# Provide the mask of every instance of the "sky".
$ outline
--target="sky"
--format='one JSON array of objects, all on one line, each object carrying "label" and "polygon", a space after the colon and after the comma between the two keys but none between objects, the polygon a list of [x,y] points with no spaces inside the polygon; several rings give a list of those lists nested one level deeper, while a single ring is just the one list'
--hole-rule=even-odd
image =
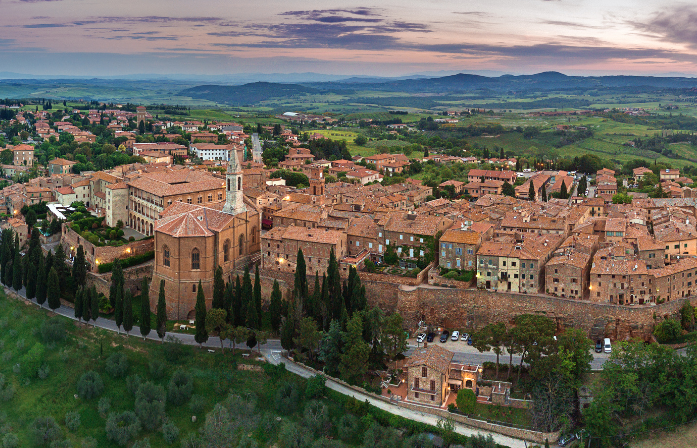
[{"label": "sky", "polygon": [[298,73],[311,72],[336,75],[397,76],[436,71],[469,72],[489,71],[516,74],[529,74],[552,70],[571,75],[633,74],[661,75],[672,74],[697,76],[697,3],[662,0],[385,0],[371,2],[352,0],[261,0],[0,0],[0,71],[41,75],[104,76],[139,74],[175,74],[218,75],[240,73]]}]

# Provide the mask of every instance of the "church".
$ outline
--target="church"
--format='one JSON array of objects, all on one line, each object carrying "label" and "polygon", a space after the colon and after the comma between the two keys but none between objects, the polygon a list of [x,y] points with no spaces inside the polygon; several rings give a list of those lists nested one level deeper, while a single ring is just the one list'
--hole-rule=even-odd
[{"label": "church", "polygon": [[260,251],[261,214],[252,202],[243,195],[242,169],[237,157],[232,157],[226,173],[225,201],[206,205],[175,202],[160,213],[160,218],[155,222],[154,233],[155,261],[150,289],[151,310],[156,310],[161,280],[165,282],[166,307],[168,319],[190,319],[194,316],[198,284],[200,279],[206,300],[207,309],[211,307],[213,291],[214,273],[218,266],[222,266],[225,281],[230,281],[231,270],[250,261],[250,256]]}]

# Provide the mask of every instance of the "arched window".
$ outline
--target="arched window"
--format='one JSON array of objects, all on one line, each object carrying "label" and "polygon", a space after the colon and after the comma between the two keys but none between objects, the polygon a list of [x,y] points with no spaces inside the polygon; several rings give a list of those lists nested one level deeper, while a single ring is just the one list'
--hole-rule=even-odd
[{"label": "arched window", "polygon": [[256,226],[253,226],[251,232],[251,242],[252,244],[256,243],[256,236],[257,230]]},{"label": "arched window", "polygon": [[163,255],[163,265],[169,267],[170,267],[170,251],[168,247],[169,246],[164,245],[162,249]]},{"label": "arched window", "polygon": [[240,191],[241,189],[241,181],[242,181],[241,177],[238,177],[237,180],[237,190]]},{"label": "arched window", "polygon": [[241,256],[245,254],[245,239],[244,234],[243,234],[239,236],[239,255]]},{"label": "arched window", "polygon": [[230,179],[227,179],[227,191],[230,191]]},{"label": "arched window", "polygon": [[196,270],[200,269],[200,254],[199,250],[195,248],[195,249],[192,250],[191,257],[191,268],[192,270]]},{"label": "arched window", "polygon": [[228,262],[229,261],[229,257],[230,241],[228,240],[227,239],[224,243],[223,249],[224,255],[224,262]]}]

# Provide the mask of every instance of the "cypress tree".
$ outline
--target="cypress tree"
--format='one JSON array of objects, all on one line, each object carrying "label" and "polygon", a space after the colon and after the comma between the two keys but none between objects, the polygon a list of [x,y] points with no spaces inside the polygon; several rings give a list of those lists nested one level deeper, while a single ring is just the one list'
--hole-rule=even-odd
[{"label": "cypress tree", "polygon": [[[92,305],[91,292],[83,288],[81,292],[82,312],[82,318],[87,324],[91,320],[92,310]],[[80,290],[78,290],[78,294],[80,294]],[[77,295],[76,298],[77,301]]]},{"label": "cypress tree", "polygon": [[195,341],[200,344],[200,348],[208,339],[208,335],[205,327],[206,315],[206,309],[205,298],[202,287],[201,281],[199,280],[197,292],[197,299],[195,307],[195,331],[196,329],[195,337]]},{"label": "cypress tree", "polygon": [[68,274],[68,270],[65,263],[66,257],[64,249],[62,244],[58,244],[55,251],[53,264],[52,268],[55,268],[56,272],[58,276],[61,294],[65,290],[65,286],[66,278]]},{"label": "cypress tree", "polygon": [[235,284],[234,293],[233,314],[235,326],[239,326],[243,325],[246,316],[242,314],[243,307],[242,300],[242,288],[240,278],[237,274]]},{"label": "cypress tree", "polygon": [[338,263],[333,249],[330,252],[330,256],[327,274],[327,287],[328,299],[330,303],[330,319],[339,319],[341,316],[341,310],[343,303],[342,289]]},{"label": "cypress tree", "polygon": [[303,253],[301,249],[299,249],[297,255],[297,261],[294,279],[294,292],[298,297],[296,299],[300,298],[302,300],[306,299],[308,295],[308,289],[307,278],[306,265]]},{"label": "cypress tree", "polygon": [[281,319],[281,308],[282,294],[277,280],[274,280],[273,288],[271,293],[269,310],[270,316],[271,325],[273,332],[277,333],[280,329]]},{"label": "cypress tree", "polygon": [[[38,265],[38,258],[41,252],[41,247],[39,237],[39,231],[37,230],[32,232],[28,250],[27,253],[27,257],[28,261],[25,265],[23,280],[23,284],[28,287],[30,283],[36,281],[36,268]],[[28,268],[30,264],[34,264],[35,268],[33,272],[33,278],[29,278],[30,272]]]},{"label": "cypress tree", "polygon": [[45,270],[47,276],[53,266],[54,256],[52,252],[53,251],[49,251],[46,256],[45,259]]},{"label": "cypress tree", "polygon": [[224,296],[225,306],[227,313],[227,317],[226,319],[227,323],[234,325],[234,320],[235,322],[233,311],[234,313],[234,288],[232,282],[226,284]]},{"label": "cypress tree", "polygon": [[117,283],[116,288],[116,293],[115,300],[116,304],[115,309],[115,322],[117,326],[120,334],[120,329],[123,322],[123,289],[121,285]]},{"label": "cypress tree", "polygon": [[28,265],[28,270],[26,288],[26,295],[29,300],[33,300],[36,295],[36,291],[37,287],[36,280],[37,265],[31,261]]},{"label": "cypress tree", "polygon": [[85,289],[81,288],[79,289],[78,289],[75,295],[74,302],[74,314],[75,318],[79,321],[82,317],[83,302],[84,290]]},{"label": "cypress tree", "polygon": [[6,263],[5,268],[4,284],[9,287],[12,287],[13,283],[13,260],[11,259]]},{"label": "cypress tree", "polygon": [[331,320],[329,317],[331,310],[331,304],[329,300],[328,292],[327,277],[325,272],[322,280],[321,295],[320,306],[322,318],[322,328],[327,329],[329,324]]},{"label": "cypress tree", "polygon": [[79,286],[84,285],[86,278],[87,270],[84,252],[83,246],[81,245],[77,248],[77,252],[73,264],[72,272],[72,276],[74,281],[74,285]]},{"label": "cypress tree", "polygon": [[318,310],[319,306],[319,302],[321,299],[321,287],[319,282],[319,278],[318,271],[316,271],[315,280],[313,289],[313,293],[308,295],[305,310],[307,315],[315,319],[319,323],[320,323]]},{"label": "cypress tree", "polygon": [[560,191],[560,198],[563,199],[568,199],[569,196],[567,188],[565,182],[562,181],[562,183]]},{"label": "cypress tree", "polygon": [[212,308],[220,309],[224,309],[225,305],[225,301],[224,297],[225,291],[225,283],[223,279],[223,271],[221,266],[218,266],[215,271],[214,278],[214,283],[212,304]]},{"label": "cypress tree", "polygon": [[37,275],[36,296],[37,302],[41,307],[46,300],[47,294],[47,276],[45,268],[45,261],[42,255],[40,259]]},{"label": "cypress tree", "polygon": [[254,295],[254,302],[256,309],[257,319],[257,323],[256,328],[261,329],[262,319],[261,289],[259,270],[258,264],[256,265],[255,274],[255,279],[253,291]]},{"label": "cypress tree", "polygon": [[48,305],[51,310],[55,310],[60,307],[60,283],[58,278],[58,274],[55,268],[52,268],[48,275],[47,288],[47,295]]},{"label": "cypress tree", "polygon": [[123,327],[127,335],[128,336],[133,327],[133,319],[132,300],[132,296],[130,290],[126,289],[124,292],[123,305]]},{"label": "cypress tree", "polygon": [[248,309],[250,305],[254,307],[253,294],[253,289],[252,285],[248,266],[245,270],[242,285],[242,290],[240,298],[241,304],[241,319],[244,324],[249,325],[247,322],[249,311]]},{"label": "cypress tree", "polygon": [[113,262],[112,275],[112,283],[110,289],[110,294],[109,298],[111,303],[111,306],[115,308],[118,301],[123,299],[122,295],[123,293],[124,278],[121,263],[119,259],[117,259]]},{"label": "cypress tree", "polygon": [[12,287],[18,292],[22,287],[22,271],[21,254],[17,251],[14,258],[13,267],[13,277]]},{"label": "cypress tree", "polygon": [[542,185],[541,194],[541,199],[543,202],[547,202],[548,199],[546,189],[546,185],[544,184]]},{"label": "cypress tree", "polygon": [[159,292],[156,317],[157,323],[156,329],[158,336],[163,342],[166,332],[166,327],[167,319],[166,312],[165,289],[165,281],[161,280]]},{"label": "cypress tree", "polygon": [[587,183],[586,176],[587,175],[583,174],[579,182],[577,192],[579,196],[585,196],[587,188]]},{"label": "cypress tree", "polygon": [[[85,297],[89,297],[90,304],[91,310],[91,318],[94,322],[99,318],[100,305],[100,301],[95,286],[92,286],[89,291],[89,294],[86,293]],[[83,309],[84,311],[84,306]]]},{"label": "cypress tree", "polygon": [[528,193],[530,202],[535,200],[535,192],[534,183],[531,178],[529,181],[529,191]]},{"label": "cypress tree", "polygon": [[141,299],[140,322],[140,332],[144,339],[150,333],[151,329],[151,313],[149,300],[149,296],[148,283],[147,278],[144,277],[142,283]]},{"label": "cypress tree", "polygon": [[7,263],[11,258],[11,250],[10,246],[13,240],[12,235],[12,229],[5,229],[1,231],[2,239],[2,247],[0,251],[0,280],[4,285],[5,273],[5,268]]}]

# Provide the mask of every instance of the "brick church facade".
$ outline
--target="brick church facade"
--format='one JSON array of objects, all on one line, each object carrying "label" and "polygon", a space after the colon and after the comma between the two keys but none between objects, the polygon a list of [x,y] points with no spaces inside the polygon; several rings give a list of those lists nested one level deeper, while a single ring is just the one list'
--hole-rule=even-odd
[{"label": "brick church facade", "polygon": [[208,309],[212,305],[214,272],[218,266],[222,266],[225,280],[230,281],[230,273],[235,267],[247,261],[251,255],[260,251],[261,215],[253,203],[244,197],[242,183],[242,170],[235,156],[227,167],[225,201],[206,205],[176,202],[162,211],[154,227],[154,239],[155,255],[153,277],[150,287],[151,309],[156,310],[160,284],[164,279],[167,314],[169,319],[188,319],[194,316],[198,282],[201,281]]}]

